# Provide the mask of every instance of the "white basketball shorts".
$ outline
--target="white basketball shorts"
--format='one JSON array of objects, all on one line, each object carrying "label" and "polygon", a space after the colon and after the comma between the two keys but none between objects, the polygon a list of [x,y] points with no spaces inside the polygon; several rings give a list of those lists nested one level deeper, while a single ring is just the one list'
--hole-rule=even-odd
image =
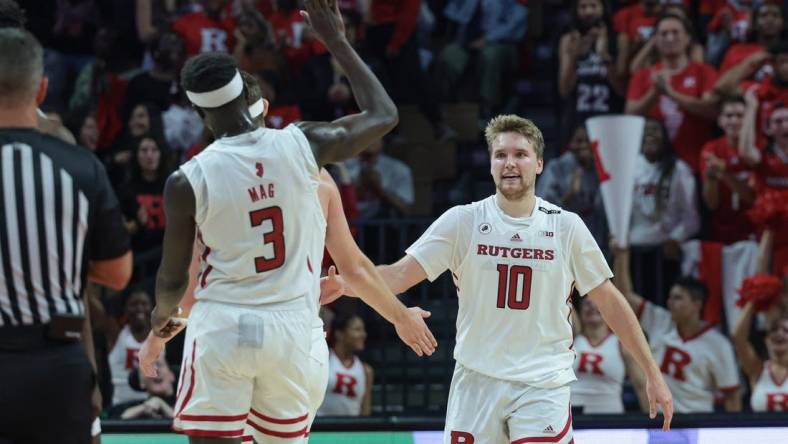
[{"label": "white basketball shorts", "polygon": [[303,443],[307,434],[307,421],[311,403],[307,388],[311,349],[311,312],[305,309],[276,311],[268,309],[208,301],[197,301],[189,318],[173,425],[174,431],[193,436],[224,438],[241,438],[246,427],[251,432],[250,436],[259,443]]},{"label": "white basketball shorts", "polygon": [[570,402],[570,391],[568,385],[547,389],[530,386],[524,383],[508,381],[486,376],[466,368],[458,363],[455,368],[449,394],[444,440],[444,444],[515,444],[540,443],[573,444],[573,435]]}]

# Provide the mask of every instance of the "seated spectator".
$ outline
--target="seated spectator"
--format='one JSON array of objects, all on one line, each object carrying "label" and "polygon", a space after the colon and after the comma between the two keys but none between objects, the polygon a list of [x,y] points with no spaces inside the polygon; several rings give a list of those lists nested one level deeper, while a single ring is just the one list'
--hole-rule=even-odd
[{"label": "seated spectator", "polygon": [[[441,62],[449,76],[444,83],[447,92],[452,95],[456,91],[457,83],[469,66],[470,54],[475,56],[474,68],[480,73],[478,86],[481,102],[481,118],[486,120],[497,114],[504,105],[513,80],[514,73],[518,66],[518,47],[526,32],[528,11],[527,7],[517,0],[481,1],[451,0],[447,3],[444,14],[457,27],[453,42],[441,52]],[[473,7],[476,3],[480,3],[480,7]]]},{"label": "seated spectator", "polygon": [[148,398],[133,400],[113,406],[109,411],[110,418],[126,419],[150,419],[173,418],[174,414],[173,406],[175,402],[174,389],[175,377],[164,359],[160,359],[156,367],[159,374],[154,378],[149,378],[143,375],[138,368],[134,368],[129,375],[129,385],[135,390],[146,394]]},{"label": "seated spectator", "polygon": [[777,44],[784,32],[784,21],[782,12],[779,6],[773,3],[765,2],[755,9],[752,28],[748,37],[748,41],[734,44],[727,50],[719,70],[719,78],[714,89],[717,94],[722,97],[736,94],[739,90],[739,85],[745,81],[759,82],[774,73],[769,52],[770,48]]},{"label": "seated spectator", "polygon": [[95,115],[95,110],[91,108],[72,112],[68,117],[66,125],[70,132],[76,136],[76,143],[89,149],[94,152],[96,151],[99,138],[99,131]]},{"label": "seated spectator", "polygon": [[738,359],[744,373],[748,378],[751,389],[750,405],[754,412],[788,412],[788,345],[788,313],[783,312],[781,316],[768,322],[766,338],[767,360],[762,359],[758,354],[754,345],[749,339],[749,334],[753,318],[756,313],[752,300],[745,306],[731,334]]},{"label": "seated spectator", "polygon": [[131,236],[131,246],[135,256],[135,276],[144,278],[153,273],[161,260],[161,249],[166,223],[163,200],[164,185],[169,173],[169,151],[163,141],[150,136],[142,136],[136,147],[128,181],[120,187],[119,198],[126,220],[126,226]]},{"label": "seated spectator", "polygon": [[622,388],[625,376],[629,377],[636,391],[641,407],[645,412],[648,408],[648,402],[645,391],[645,378],[632,356],[624,352],[618,339],[610,330],[593,302],[589,298],[585,297],[580,300],[579,317],[575,318],[579,327],[573,345],[577,358],[574,362],[574,370],[578,380],[571,384],[571,407],[580,407],[583,414],[600,414],[625,413],[622,398]]},{"label": "seated spectator", "polygon": [[229,0],[197,0],[193,5],[193,10],[177,19],[172,27],[173,31],[179,35],[185,43],[186,55],[188,57],[205,52],[225,52],[229,53],[234,46],[233,38],[235,27],[234,19],[226,15],[225,7]]},{"label": "seated spectator", "polygon": [[177,34],[167,31],[154,40],[150,46],[151,55],[154,63],[151,70],[142,72],[131,78],[126,89],[124,100],[124,115],[128,115],[131,110],[138,105],[148,103],[155,105],[160,110],[167,110],[173,102],[178,101],[182,92],[178,79],[178,75],[184,60],[184,43]]},{"label": "seated spectator", "polygon": [[580,216],[600,246],[606,246],[608,239],[606,215],[599,190],[599,181],[597,175],[590,141],[585,126],[577,126],[569,142],[568,150],[558,158],[548,161],[542,173],[538,178],[536,186],[536,194],[544,199]]},{"label": "seated spectator", "polygon": [[721,8],[716,11],[713,17],[707,26],[708,35],[707,40],[707,46],[704,60],[708,63],[715,65],[719,65],[720,60],[727,49],[731,44],[745,42],[749,34],[749,29],[751,21],[751,11],[753,0],[727,0],[726,4]]},{"label": "seated spectator", "polygon": [[359,210],[363,219],[408,215],[411,207],[415,200],[413,179],[410,167],[402,161],[383,154],[383,141],[377,141],[358,156],[345,162],[349,174],[356,186]]},{"label": "seated spectator", "polygon": [[670,290],[667,302],[667,309],[650,302],[633,292],[631,276],[629,272],[629,250],[616,249],[614,269],[614,283],[625,295],[648,337],[650,348],[672,394],[675,413],[694,413],[713,412],[715,392],[719,391],[724,394],[724,409],[728,412],[741,412],[741,399],[738,370],[732,345],[728,339],[701,318],[704,303],[707,297],[706,287],[694,278],[684,277],[677,280]]},{"label": "seated spectator", "polygon": [[716,79],[716,73],[711,66],[692,61],[687,54],[687,49],[690,42],[691,26],[685,18],[674,14],[664,14],[656,22],[656,47],[660,55],[660,62],[652,66],[638,70],[629,83],[626,106],[626,112],[650,117],[663,121],[674,150],[678,157],[689,165],[693,172],[697,172],[699,167],[699,151],[703,144],[710,139],[712,129],[711,120],[716,118],[717,110],[714,96],[710,93]]},{"label": "seated spectator", "polygon": [[374,378],[373,369],[367,364],[361,361],[357,355],[363,351],[365,346],[366,334],[363,320],[358,315],[340,316],[334,318],[331,325],[331,329],[333,344],[330,348],[328,371],[329,376],[325,399],[315,415],[320,416],[369,416],[371,412],[372,385]]},{"label": "seated spectator", "polygon": [[[636,290],[652,301],[656,301],[678,275],[681,243],[695,235],[700,227],[695,179],[687,164],[675,157],[663,125],[657,121],[650,119],[645,125],[642,147],[635,164],[635,178],[629,240],[632,250]],[[660,273],[663,281],[654,281]]]},{"label": "seated spectator", "polygon": [[705,144],[701,151],[700,166],[702,173],[702,198],[710,212],[710,227],[709,240],[720,242],[726,245],[752,237],[754,231],[746,212],[751,206],[755,198],[754,179],[751,167],[739,156],[739,140],[745,109],[745,103],[743,97],[738,96],[725,99],[722,103],[717,125],[726,133],[721,137]]},{"label": "seated spectator", "polygon": [[113,387],[112,406],[135,400],[143,400],[147,397],[146,393],[134,390],[129,383],[129,374],[138,367],[138,353],[141,346],[150,331],[150,314],[153,307],[151,295],[142,288],[136,288],[129,291],[124,304],[124,312],[125,324],[116,336],[108,339],[110,345],[109,364]]},{"label": "seated spectator", "polygon": [[125,119],[126,124],[114,143],[107,162],[107,168],[109,176],[113,184],[117,185],[128,179],[128,174],[132,159],[140,138],[149,134],[155,138],[160,138],[163,133],[163,122],[161,112],[155,105],[148,103],[143,103],[132,108]]},{"label": "seated spectator", "polygon": [[619,113],[623,110],[623,96],[625,92],[625,79],[619,76],[614,66],[614,60],[617,54],[616,41],[604,0],[576,0],[574,3],[572,28],[561,36],[559,44],[559,72],[558,77],[559,93],[564,100],[563,127],[575,128],[579,125],[583,125],[587,118],[600,114]]}]

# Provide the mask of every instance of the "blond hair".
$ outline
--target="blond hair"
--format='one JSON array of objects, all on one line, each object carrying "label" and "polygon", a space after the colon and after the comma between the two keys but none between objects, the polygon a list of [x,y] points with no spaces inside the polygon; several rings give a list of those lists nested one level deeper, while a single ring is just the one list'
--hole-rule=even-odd
[{"label": "blond hair", "polygon": [[524,137],[532,144],[538,159],[543,158],[544,148],[544,139],[542,133],[539,129],[531,120],[514,115],[499,115],[491,120],[488,124],[485,130],[485,136],[488,146],[488,151],[492,154],[492,146],[495,139],[501,134],[509,132],[520,134]]}]

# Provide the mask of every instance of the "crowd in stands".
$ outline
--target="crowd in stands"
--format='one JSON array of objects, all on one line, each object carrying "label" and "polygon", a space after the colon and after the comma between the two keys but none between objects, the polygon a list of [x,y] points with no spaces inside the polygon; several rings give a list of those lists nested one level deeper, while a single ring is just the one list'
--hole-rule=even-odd
[{"label": "crowd in stands", "polygon": [[[474,179],[489,179],[482,128],[496,114],[512,111],[529,118],[536,105],[527,101],[536,77],[548,73],[552,89],[548,93],[559,131],[547,131],[545,170],[537,182],[537,195],[581,216],[616,268],[617,283],[631,301],[673,391],[678,413],[723,410],[788,411],[788,64],[787,2],[780,0],[338,0],[349,39],[400,106],[400,128],[352,161],[328,168],[340,187],[346,214],[351,222],[429,216],[478,196]],[[179,85],[178,71],[188,57],[210,50],[232,53],[242,70],[254,75],[270,105],[265,124],[276,129],[301,120],[331,120],[356,111],[349,84],[325,47],[312,34],[293,0],[26,0],[27,26],[44,45],[49,92],[42,109],[51,117],[61,119],[79,141],[104,161],[121,203],[135,256],[133,287],[116,296],[91,288],[94,325],[103,366],[105,413],[114,418],[169,417],[180,357],[177,341],[168,350],[157,379],[143,378],[136,369],[136,352],[148,333],[153,291],[151,282],[161,257],[161,243],[165,226],[162,192],[167,175],[213,141]],[[631,226],[625,249],[610,239],[601,195],[596,148],[584,125],[589,117],[625,113],[648,118],[636,167]],[[642,406],[642,379],[607,331],[592,303],[577,301],[577,404],[589,412],[622,412],[621,391],[626,379],[639,397],[626,408]],[[337,400],[336,411],[369,414],[373,372],[354,355],[364,351],[364,320],[339,312],[332,359],[364,381],[350,389],[338,373],[328,389],[358,398],[348,407]],[[778,279],[768,292],[737,303],[744,280],[760,273]],[[599,403],[599,387],[609,387],[608,399]],[[555,60],[554,66],[536,60]]]}]

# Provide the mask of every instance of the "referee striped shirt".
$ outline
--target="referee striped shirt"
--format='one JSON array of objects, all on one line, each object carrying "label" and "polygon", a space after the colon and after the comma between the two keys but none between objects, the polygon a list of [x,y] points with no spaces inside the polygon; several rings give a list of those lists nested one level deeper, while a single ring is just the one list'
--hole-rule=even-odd
[{"label": "referee striped shirt", "polygon": [[0,328],[48,323],[54,314],[82,314],[84,309],[81,297],[90,261],[117,258],[127,253],[129,245],[128,234],[124,228],[119,204],[103,166],[90,151],[61,141],[32,129],[0,129]]}]

